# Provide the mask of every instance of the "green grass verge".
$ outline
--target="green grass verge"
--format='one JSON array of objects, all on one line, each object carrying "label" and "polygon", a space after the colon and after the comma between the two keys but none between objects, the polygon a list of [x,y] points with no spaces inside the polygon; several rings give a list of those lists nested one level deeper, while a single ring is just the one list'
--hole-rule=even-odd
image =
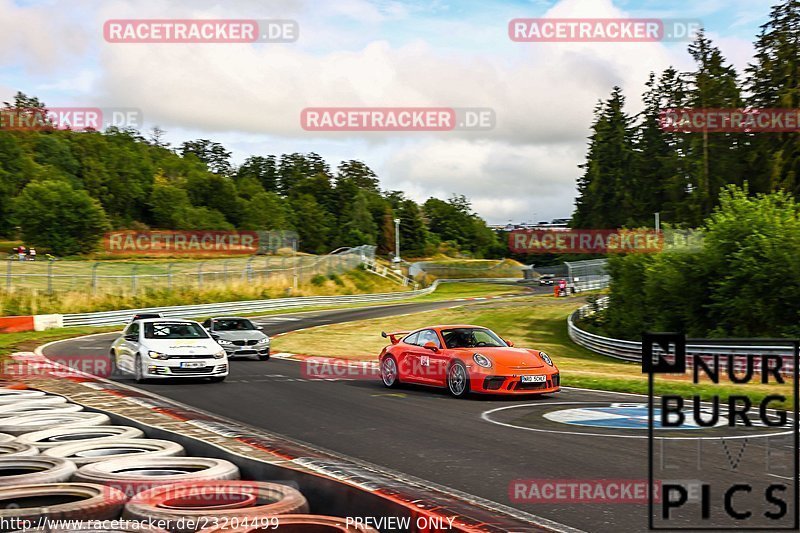
[{"label": "green grass verge", "polygon": [[[623,392],[647,394],[647,377],[642,374],[640,365],[616,360],[596,354],[573,343],[568,337],[566,318],[574,310],[585,302],[583,298],[555,299],[547,295],[467,304],[455,308],[433,311],[406,316],[380,318],[316,328],[288,334],[275,339],[272,344],[274,352],[285,352],[363,360],[374,360],[387,341],[379,336],[381,331],[408,330],[434,324],[455,323],[471,323],[489,327],[503,337],[514,341],[516,346],[542,349],[552,356],[562,373],[562,384],[567,386]],[[742,388],[703,384],[694,386],[686,376],[660,382],[658,393],[670,393],[690,397],[696,394],[707,400],[716,393],[726,399],[728,394],[742,394]],[[747,386],[748,396],[755,403],[770,394],[783,394],[791,403],[792,393],[789,383],[782,385],[769,385],[753,384]]]},{"label": "green grass verge", "polygon": [[437,301],[462,298],[496,296],[510,294],[517,294],[528,292],[526,288],[521,286],[489,283],[449,282],[447,283],[441,283],[434,292],[427,295],[417,297],[412,300],[416,302],[429,301]]}]

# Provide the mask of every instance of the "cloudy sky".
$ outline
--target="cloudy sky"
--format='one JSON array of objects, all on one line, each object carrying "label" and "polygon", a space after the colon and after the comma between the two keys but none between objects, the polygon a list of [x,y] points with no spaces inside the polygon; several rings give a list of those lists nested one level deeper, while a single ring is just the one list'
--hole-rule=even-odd
[{"label": "cloudy sky", "polygon": [[[17,90],[39,97],[51,107],[134,107],[142,110],[146,129],[159,124],[174,146],[191,139],[210,138],[226,145],[238,164],[248,156],[313,151],[322,155],[334,168],[342,159],[360,159],[376,170],[385,189],[402,190],[417,200],[460,193],[470,197],[477,212],[491,223],[544,220],[572,215],[578,166],[583,161],[594,105],[616,85],[623,87],[631,112],[637,111],[648,73],[671,65],[687,71],[692,66],[684,43],[518,43],[508,39],[508,22],[515,18],[597,18],[614,17],[699,19],[728,59],[741,70],[752,57],[752,40],[768,17],[771,0],[337,0],[0,0],[0,101],[8,101]],[[109,44],[102,36],[106,19],[203,18],[292,19],[299,24],[300,38],[292,44]],[[327,106],[370,107],[479,107],[495,109],[497,125],[491,131],[409,132],[306,132],[299,126],[302,108]]]}]

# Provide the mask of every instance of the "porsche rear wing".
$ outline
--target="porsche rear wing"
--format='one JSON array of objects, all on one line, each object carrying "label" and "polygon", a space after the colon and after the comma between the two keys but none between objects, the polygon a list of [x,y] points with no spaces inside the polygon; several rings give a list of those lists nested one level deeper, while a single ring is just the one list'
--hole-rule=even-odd
[{"label": "porsche rear wing", "polygon": [[384,338],[388,337],[393,345],[398,343],[401,337],[405,336],[410,332],[406,331],[401,331],[389,333],[382,331],[380,335]]}]

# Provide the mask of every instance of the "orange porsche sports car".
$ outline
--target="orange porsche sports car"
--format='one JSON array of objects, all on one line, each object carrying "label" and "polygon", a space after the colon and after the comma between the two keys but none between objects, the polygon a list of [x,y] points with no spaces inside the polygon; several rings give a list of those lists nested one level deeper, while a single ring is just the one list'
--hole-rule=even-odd
[{"label": "orange porsche sports car", "polygon": [[465,397],[469,392],[499,394],[534,394],[559,392],[560,388],[559,370],[550,357],[543,351],[513,347],[513,343],[504,340],[487,328],[473,325],[440,325],[427,327],[411,332],[382,333],[382,337],[389,337],[392,344],[383,349],[379,357],[381,379],[387,387],[394,387],[400,383],[410,383],[444,387],[455,397]]}]

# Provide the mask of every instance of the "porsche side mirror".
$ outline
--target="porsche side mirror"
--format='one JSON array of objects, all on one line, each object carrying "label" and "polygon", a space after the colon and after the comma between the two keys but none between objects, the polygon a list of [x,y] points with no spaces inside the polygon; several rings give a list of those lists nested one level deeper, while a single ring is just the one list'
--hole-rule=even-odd
[{"label": "porsche side mirror", "polygon": [[426,349],[430,350],[436,354],[439,350],[435,343],[428,341],[430,342],[425,343],[423,347]]},{"label": "porsche side mirror", "polygon": [[512,341],[503,339],[509,347],[513,347],[514,345],[514,343]]}]

